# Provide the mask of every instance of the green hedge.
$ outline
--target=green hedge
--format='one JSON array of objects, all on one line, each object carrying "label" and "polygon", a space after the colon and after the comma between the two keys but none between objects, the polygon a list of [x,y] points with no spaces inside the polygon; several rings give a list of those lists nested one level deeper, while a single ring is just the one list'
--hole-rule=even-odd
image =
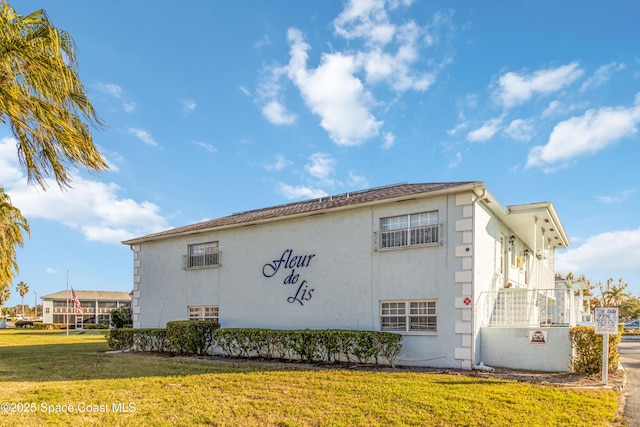
[{"label": "green hedge", "polygon": [[[573,371],[577,373],[592,374],[602,372],[602,363],[603,335],[594,333],[594,327],[584,326],[570,328],[570,340],[572,344],[574,353],[572,360]],[[619,354],[616,346],[621,340],[620,332],[616,335],[609,335],[608,360],[608,368],[609,372],[614,372],[617,368],[619,360]]]},{"label": "green hedge", "polygon": [[295,360],[310,362],[351,362],[379,364],[384,359],[393,367],[401,349],[401,335],[387,332],[340,330],[282,330],[237,328],[219,329],[219,323],[207,321],[176,321],[167,323],[167,329],[112,329],[106,335],[109,348],[117,350],[125,350],[175,353],[181,355],[193,354],[202,355],[208,354],[213,347],[217,345],[227,357],[257,358]]},{"label": "green hedge", "polygon": [[50,330],[57,329],[66,329],[67,325],[64,323],[48,323],[46,324],[39,321],[38,322],[34,322],[34,329]]},{"label": "green hedge", "polygon": [[170,348],[179,355],[192,354],[205,355],[214,344],[214,337],[215,331],[221,326],[216,322],[200,320],[196,321],[186,320],[188,321],[175,321],[167,323],[166,332],[168,339]]},{"label": "green hedge", "polygon": [[134,333],[139,333],[144,334],[145,329],[134,329],[124,328],[122,329],[111,329],[105,336],[108,346],[113,350],[128,350],[132,349],[134,341]]},{"label": "green hedge", "polygon": [[203,355],[208,353],[214,342],[214,333],[219,327],[219,323],[207,321],[177,321],[167,323],[167,328],[129,329],[131,328],[112,329],[106,335],[107,342],[110,348],[116,350],[123,350],[176,353],[180,355],[193,354]]},{"label": "green hedge", "polygon": [[133,331],[132,340],[133,346],[131,347],[137,351],[156,352],[167,352],[171,351],[167,330],[163,328],[157,328],[135,329],[124,328],[123,330]]},{"label": "green hedge", "polygon": [[340,361],[379,364],[380,359],[385,359],[393,367],[401,348],[401,335],[387,332],[340,330],[283,330],[230,328],[218,330],[215,335],[216,342],[226,356],[233,357],[255,357],[277,359],[300,360],[310,362],[333,362]]}]

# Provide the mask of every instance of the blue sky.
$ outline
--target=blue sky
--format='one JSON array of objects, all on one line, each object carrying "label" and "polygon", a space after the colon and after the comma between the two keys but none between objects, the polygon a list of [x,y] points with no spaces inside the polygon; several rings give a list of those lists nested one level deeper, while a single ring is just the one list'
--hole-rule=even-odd
[{"label": "blue sky", "polygon": [[[62,193],[53,182],[47,192],[28,186],[8,127],[0,125],[0,183],[31,223],[31,237],[18,253],[21,279],[31,287],[25,301],[66,288],[67,278],[74,289],[132,290],[132,252],[121,240],[246,210],[401,182],[484,181],[506,205],[553,201],[572,245],[557,255],[557,271],[584,274],[594,282],[623,276],[636,296],[640,291],[640,149],[638,131],[640,123],[640,2],[623,2],[614,7],[598,1],[494,1],[490,2],[374,0],[344,1],[175,1],[71,0],[60,2],[24,0],[11,4],[24,15],[43,7],[55,25],[69,32],[76,42],[80,75],[95,109],[109,127],[93,133],[96,143],[112,167],[100,175],[77,169],[72,189]],[[6,306],[21,303],[15,290]]]}]

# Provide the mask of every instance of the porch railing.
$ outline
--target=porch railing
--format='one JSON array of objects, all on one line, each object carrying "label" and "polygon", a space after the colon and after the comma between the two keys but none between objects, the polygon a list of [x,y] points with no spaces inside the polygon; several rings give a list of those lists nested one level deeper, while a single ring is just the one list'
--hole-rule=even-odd
[{"label": "porch railing", "polygon": [[481,326],[515,327],[538,326],[568,326],[582,320],[583,311],[582,305],[572,289],[538,289],[504,288],[498,290],[483,292],[479,299],[480,320]]}]

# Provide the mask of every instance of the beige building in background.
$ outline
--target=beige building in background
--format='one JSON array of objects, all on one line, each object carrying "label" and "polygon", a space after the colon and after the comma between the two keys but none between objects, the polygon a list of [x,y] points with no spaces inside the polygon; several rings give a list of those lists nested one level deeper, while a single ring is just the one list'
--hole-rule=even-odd
[{"label": "beige building in background", "polygon": [[76,295],[80,302],[82,313],[77,309],[71,298],[71,289],[50,294],[41,297],[43,309],[43,323],[47,324],[56,323],[67,323],[67,316],[70,325],[74,325],[76,329],[80,329],[86,324],[97,324],[105,322],[108,323],[110,319],[110,312],[118,308],[131,306],[131,296],[129,292],[107,291],[75,290]]}]

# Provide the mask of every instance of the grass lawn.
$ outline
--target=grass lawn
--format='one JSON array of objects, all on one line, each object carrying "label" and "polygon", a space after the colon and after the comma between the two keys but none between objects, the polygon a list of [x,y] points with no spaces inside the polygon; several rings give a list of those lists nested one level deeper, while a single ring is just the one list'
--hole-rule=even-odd
[{"label": "grass lawn", "polygon": [[597,426],[616,425],[617,393],[610,390],[580,390],[511,381],[476,378],[469,376],[407,372],[400,369],[390,372],[353,371],[346,369],[302,369],[296,364],[280,367],[243,362],[233,363],[157,356],[134,353],[106,355],[108,348],[101,333],[69,334],[58,331],[27,331],[6,329],[0,331],[0,426],[74,425],[221,426]]}]

